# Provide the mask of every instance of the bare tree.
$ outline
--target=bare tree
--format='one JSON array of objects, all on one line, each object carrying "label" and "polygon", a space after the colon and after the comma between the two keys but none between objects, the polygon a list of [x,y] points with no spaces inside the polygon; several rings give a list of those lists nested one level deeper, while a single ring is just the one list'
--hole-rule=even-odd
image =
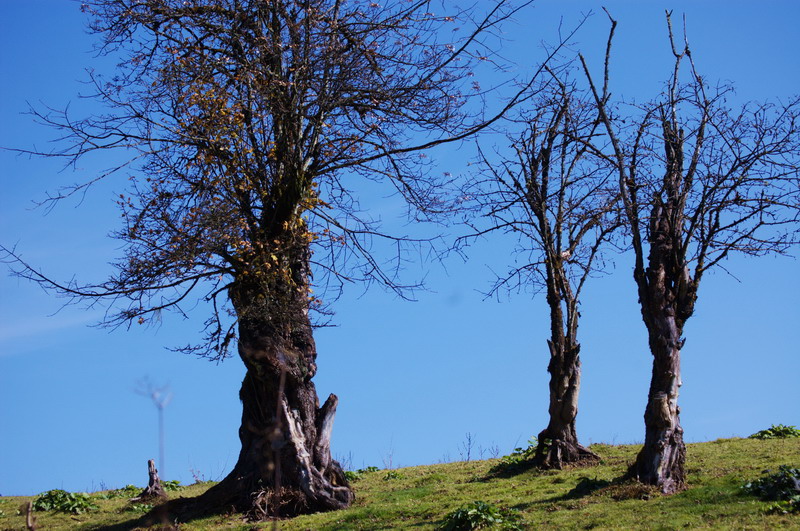
[{"label": "bare tree", "polygon": [[[486,93],[472,90],[474,70],[496,60],[485,40],[518,9],[501,0],[493,3],[484,17],[450,7],[449,15],[436,15],[430,2],[397,0],[383,4],[359,0],[88,0],[82,3],[100,40],[99,51],[122,59],[118,71],[109,79],[91,73],[94,96],[108,112],[79,119],[61,110],[34,111],[41,121],[63,133],[62,150],[44,155],[62,156],[70,163],[98,151],[119,149],[127,158],[97,179],[129,170],[131,187],[118,198],[124,225],[114,236],[126,244],[115,274],[100,284],[58,283],[22,261],[14,250],[7,250],[23,275],[76,300],[111,303],[106,325],[156,322],[165,310],[180,312],[202,300],[211,308],[203,339],[182,349],[221,360],[235,344],[247,370],[239,395],[243,405],[240,458],[230,474],[196,501],[174,501],[176,515],[236,509],[258,518],[344,508],[354,499],[340,465],[331,458],[330,441],[338,399],[333,394],[320,406],[312,379],[318,369],[310,313],[322,303],[311,291],[354,281],[376,281],[404,293],[398,274],[408,238],[383,234],[376,222],[360,210],[351,182],[358,176],[386,182],[419,213],[437,210],[437,183],[420,163],[419,150],[474,136],[524,99],[531,82],[522,82],[491,111],[480,104]],[[383,240],[398,248],[394,259],[380,260],[375,248]],[[91,181],[55,193],[52,202],[85,191]],[[444,29],[457,20],[463,29],[447,39]]]},{"label": "bare tree", "polygon": [[[610,159],[614,162],[635,260],[634,277],[654,363],[645,416],[645,443],[629,473],[643,482],[657,486],[665,493],[673,493],[685,488],[685,448],[679,415],[678,392],[681,385],[680,356],[685,340],[683,336],[684,324],[694,313],[700,282],[707,270],[717,267],[724,269],[724,260],[736,252],[756,256],[785,252],[798,241],[800,214],[800,98],[783,103],[748,104],[735,109],[725,105],[731,87],[711,87],[696,71],[687,39],[677,45],[668,11],[667,22],[675,64],[663,97],[637,107],[632,116],[610,105],[608,89],[610,46],[606,53],[603,88],[595,86],[584,58],[580,57],[600,112],[601,121],[611,142]],[[688,62],[689,82],[679,81],[679,69]],[[616,21],[611,16],[610,42],[613,37]]]},{"label": "bare tree", "polygon": [[516,236],[516,253],[522,264],[511,268],[510,272],[496,281],[490,294],[502,288],[514,290],[529,288],[536,292],[544,291],[550,311],[549,365],[549,424],[540,432],[534,463],[545,468],[561,468],[564,464],[598,460],[597,456],[578,442],[575,425],[581,376],[578,334],[580,295],[587,279],[603,266],[602,251],[619,224],[613,167],[589,149],[600,125],[595,104],[590,94],[567,81],[568,71],[558,75],[549,69],[551,77],[536,89],[537,96],[525,105],[525,110],[509,126],[523,131],[508,134],[509,155],[488,156],[481,151],[482,171],[468,184],[464,194],[468,206],[481,217],[470,222],[473,233],[461,242],[500,231]]}]

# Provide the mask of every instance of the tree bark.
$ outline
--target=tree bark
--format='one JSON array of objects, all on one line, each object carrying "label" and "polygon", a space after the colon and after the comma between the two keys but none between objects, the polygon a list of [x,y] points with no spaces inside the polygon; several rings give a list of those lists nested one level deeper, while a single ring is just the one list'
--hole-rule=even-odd
[{"label": "tree bark", "polygon": [[581,365],[579,356],[580,346],[575,343],[566,348],[563,341],[559,344],[548,340],[551,358],[548,368],[550,375],[549,389],[550,393],[549,413],[550,419],[547,428],[538,434],[538,444],[534,458],[534,463],[541,468],[550,469],[561,469],[566,464],[588,463],[598,461],[600,457],[578,443],[575,422],[578,411],[578,398],[580,389]]},{"label": "tree bark", "polygon": [[680,333],[675,324],[673,317],[667,309],[650,318],[654,325],[649,331],[651,351],[653,355],[653,368],[647,406],[644,417],[646,430],[644,446],[638,455],[631,472],[641,482],[659,487],[664,494],[672,494],[685,489],[685,463],[686,449],[683,439],[683,430],[680,424],[680,409],[677,403],[679,389],[681,385],[680,366]]},{"label": "tree bark", "polygon": [[[239,431],[242,447],[238,461],[231,473],[217,485],[208,491],[208,497],[218,500],[219,504],[249,513],[256,520],[346,508],[353,500],[353,496],[339,464],[330,457],[330,436],[338,399],[331,394],[321,408],[309,372],[305,378],[296,378],[297,374],[285,365],[297,354],[283,350],[284,360],[280,360],[281,350],[262,346],[256,350],[248,350],[242,355],[249,367],[240,392],[243,407],[242,424]],[[260,355],[266,358],[256,361]]]},{"label": "tree bark", "polygon": [[[685,266],[677,274],[671,261],[672,253],[671,246],[662,241],[652,242],[648,268],[646,274],[637,274],[642,315],[648,331],[650,349],[653,356],[653,366],[647,404],[644,417],[646,430],[644,445],[629,473],[644,483],[657,486],[665,494],[677,493],[685,488],[685,459],[686,451],[679,414],[678,399],[679,389],[682,384],[680,361],[683,325],[692,312],[694,297],[694,289],[685,289],[693,284]],[[665,218],[656,223],[667,224],[669,219]]]},{"label": "tree bark", "polygon": [[599,460],[598,456],[578,443],[575,422],[577,416],[581,377],[580,346],[577,341],[578,322],[577,301],[569,288],[561,259],[556,252],[550,251],[547,267],[547,301],[550,308],[550,318],[551,338],[547,341],[550,354],[548,369],[550,374],[549,391],[549,422],[547,428],[537,435],[538,443],[534,460],[534,465],[547,469],[553,468],[560,469],[566,464],[586,463]]},{"label": "tree bark", "polygon": [[647,329],[650,349],[653,356],[653,367],[647,405],[644,417],[646,430],[644,444],[629,474],[645,483],[657,486],[665,494],[677,493],[685,488],[685,461],[686,451],[679,414],[678,397],[681,380],[680,356],[683,345],[682,333],[685,322],[693,313],[699,278],[692,278],[685,259],[686,251],[683,242],[684,179],[683,174],[683,132],[665,119],[663,124],[666,160],[666,169],[663,188],[664,200],[657,194],[651,213],[648,240],[650,249],[647,270],[643,266],[643,260],[637,260],[634,276],[637,283],[642,316]]},{"label": "tree bark", "polygon": [[158,499],[166,499],[167,495],[164,489],[157,471],[154,460],[150,459],[148,462],[148,486],[136,497],[131,499],[131,501],[140,501]]},{"label": "tree bark", "polygon": [[331,458],[330,441],[338,399],[331,394],[321,407],[312,378],[316,372],[316,349],[308,312],[308,248],[304,247],[289,259],[291,279],[275,274],[266,284],[242,278],[229,290],[239,321],[238,352],[247,369],[240,392],[243,410],[239,434],[241,449],[238,460],[230,474],[187,507],[179,507],[171,513],[190,517],[199,513],[214,513],[230,510],[247,513],[253,520],[294,516],[299,514],[341,509],[353,503],[354,495],[338,462]]},{"label": "tree bark", "polygon": [[[677,493],[685,488],[685,459],[686,451],[679,414],[678,399],[679,389],[681,385],[680,356],[683,344],[682,331],[685,320],[691,314],[694,300],[693,289],[687,291],[685,287],[693,285],[686,267],[676,274],[673,267],[670,275],[670,257],[674,256],[669,245],[659,239],[657,233],[651,249],[646,275],[638,275],[642,315],[648,331],[650,349],[653,356],[653,367],[647,405],[644,417],[646,430],[644,445],[631,469],[631,474],[644,483],[657,486],[665,494]],[[665,218],[653,224],[667,225],[669,219]]]}]

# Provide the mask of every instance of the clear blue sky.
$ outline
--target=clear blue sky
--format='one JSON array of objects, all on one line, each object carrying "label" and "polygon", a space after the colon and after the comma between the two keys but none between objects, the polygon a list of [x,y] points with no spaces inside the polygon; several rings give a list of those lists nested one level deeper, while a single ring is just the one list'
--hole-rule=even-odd
[{"label": "clear blue sky", "polygon": [[[159,328],[110,331],[88,327],[102,316],[103,308],[61,307],[63,301],[5,273],[0,276],[0,495],[34,494],[48,489],[93,490],[146,482],[146,460],[158,456],[156,410],[148,400],[132,392],[142,377],[170,385],[175,398],[166,411],[167,451],[165,477],[192,483],[192,470],[206,479],[220,479],[237,461],[240,408],[237,394],[244,370],[238,358],[218,365],[164,350],[187,342],[197,332],[202,314],[189,321],[167,316]],[[543,428],[547,420],[547,323],[544,300],[523,295],[486,302],[479,293],[510,257],[511,241],[482,241],[468,264],[456,260],[426,269],[429,291],[410,304],[378,289],[351,288],[335,306],[337,327],[318,331],[319,371],[315,381],[322,399],[332,391],[341,398],[333,438],[333,453],[355,466],[405,466],[460,459],[459,447],[468,431],[483,449],[495,446],[504,454]],[[732,259],[725,265],[738,280],[719,271],[704,278],[696,311],[687,326],[683,360],[682,419],[689,442],[746,435],[775,423],[800,425],[799,264],[794,258]],[[661,2],[608,0],[605,4],[619,21],[612,85],[614,93],[646,98],[657,94],[671,64],[662,11],[666,6],[686,15],[697,68],[708,78],[735,81],[741,101],[788,96],[800,90],[799,33],[800,5],[795,1],[745,1]],[[126,186],[122,178],[92,189],[81,205],[65,202],[49,214],[31,208],[31,201],[60,185],[86,178],[111,161],[94,160],[60,173],[59,163],[0,152],[0,240],[57,279],[101,280],[118,251],[118,243],[106,237],[119,220],[110,196]],[[0,1],[0,146],[44,147],[53,134],[22,115],[26,101],[91,110],[89,102],[77,100],[86,67],[113,68],[107,60],[95,62],[78,3],[62,0]],[[581,339],[584,374],[578,428],[582,442],[632,443],[644,439],[643,415],[651,364],[631,276],[631,257],[618,256],[612,273],[589,284],[582,307]],[[554,41],[561,16],[568,27],[600,2],[541,0],[506,27],[508,55],[533,62],[541,58],[540,40]],[[576,44],[597,66],[608,26],[602,12],[588,22]],[[457,173],[470,152],[432,152],[441,168]],[[369,204],[390,220],[399,209],[394,199],[377,199]]]}]

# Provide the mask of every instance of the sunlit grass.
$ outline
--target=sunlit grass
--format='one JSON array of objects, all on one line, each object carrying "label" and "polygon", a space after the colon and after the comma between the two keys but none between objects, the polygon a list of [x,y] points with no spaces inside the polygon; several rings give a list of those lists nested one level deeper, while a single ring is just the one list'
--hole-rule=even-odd
[{"label": "sunlit grass", "polygon": [[[522,511],[525,525],[532,529],[675,529],[679,528],[742,529],[800,528],[800,515],[766,514],[764,510],[768,504],[742,492],[741,484],[760,476],[763,470],[783,464],[800,465],[800,439],[767,440],[728,439],[688,445],[687,462],[689,489],[675,496],[663,497],[652,490],[620,479],[635,456],[640,446],[593,445],[591,449],[603,458],[599,466],[558,471],[529,470],[510,476],[490,472],[498,460],[463,462],[399,469],[399,478],[389,479],[385,470],[365,473],[353,483],[357,497],[355,504],[347,510],[303,516],[278,522],[281,530],[434,529],[448,513],[467,503],[479,500]],[[42,529],[132,529],[141,514],[131,510],[131,503],[125,498],[105,500],[96,495],[99,510],[79,515],[67,515],[50,512],[35,514]],[[254,529],[253,524],[243,521],[239,515],[212,517],[183,524],[180,529]],[[17,515],[17,508],[33,498],[0,498],[0,529],[24,529],[24,515]],[[206,483],[183,488],[171,496],[196,496],[211,485]],[[257,528],[270,529],[273,523],[260,523]]]}]

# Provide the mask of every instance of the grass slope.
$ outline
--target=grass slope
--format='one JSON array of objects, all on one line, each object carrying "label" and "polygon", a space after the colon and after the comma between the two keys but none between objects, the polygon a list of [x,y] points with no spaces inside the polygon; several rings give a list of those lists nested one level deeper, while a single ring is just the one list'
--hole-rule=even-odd
[{"label": "grass slope", "polygon": [[[447,513],[468,502],[480,500],[521,510],[526,526],[535,529],[675,529],[679,528],[752,529],[800,528],[800,515],[765,514],[764,509],[768,504],[742,492],[741,484],[761,476],[764,469],[776,469],[780,464],[800,465],[800,439],[765,440],[743,439],[726,439],[688,445],[687,465],[689,490],[665,498],[639,484],[616,482],[634,458],[640,446],[593,445],[591,449],[602,457],[602,463],[596,467],[553,471],[526,470],[513,475],[492,475],[491,470],[498,460],[463,462],[398,469],[393,475],[383,471],[366,473],[354,483],[357,499],[353,507],[342,511],[303,516],[278,522],[281,530],[434,529]],[[77,516],[44,511],[35,513],[39,529],[134,529],[144,507],[130,505],[126,498],[102,499],[98,492],[93,499],[99,510]],[[255,526],[234,515],[213,517],[184,524],[180,529],[272,529],[271,522]],[[0,530],[25,528],[24,516],[17,514],[18,509],[33,497],[2,497],[0,501]],[[182,488],[171,496],[195,496],[210,486],[206,483]]]}]

